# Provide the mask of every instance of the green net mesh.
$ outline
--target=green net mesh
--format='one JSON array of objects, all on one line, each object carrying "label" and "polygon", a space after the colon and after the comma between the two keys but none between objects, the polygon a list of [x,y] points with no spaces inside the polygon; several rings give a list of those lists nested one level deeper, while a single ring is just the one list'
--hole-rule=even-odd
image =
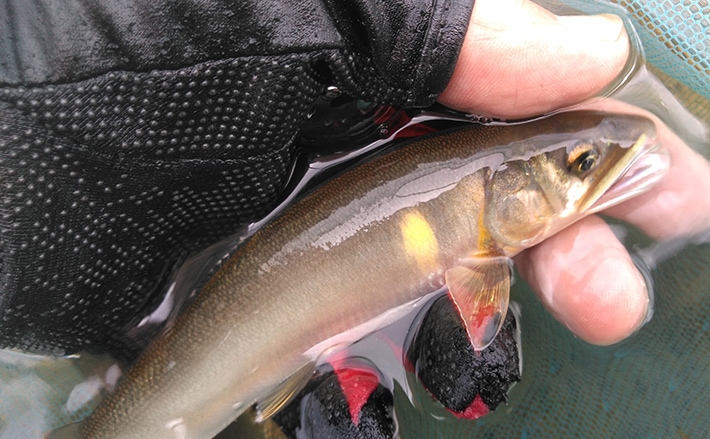
[{"label": "green net mesh", "polygon": [[644,45],[647,60],[654,66],[710,100],[710,5],[708,1],[686,0],[616,0],[617,3],[627,9],[635,21],[637,31]]},{"label": "green net mesh", "polygon": [[[615,3],[627,10],[643,45],[647,61],[655,67],[704,97],[710,100],[710,5],[707,0],[614,0]],[[613,11],[609,3],[586,2],[579,0],[563,0],[564,4],[586,13],[599,13]]]}]

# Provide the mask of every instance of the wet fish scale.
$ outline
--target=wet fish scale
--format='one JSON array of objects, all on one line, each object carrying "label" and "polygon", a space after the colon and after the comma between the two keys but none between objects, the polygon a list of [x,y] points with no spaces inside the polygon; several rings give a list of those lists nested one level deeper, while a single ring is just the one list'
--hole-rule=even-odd
[{"label": "wet fish scale", "polygon": [[[507,160],[517,160],[532,152],[552,166],[567,166],[567,150],[581,142],[605,149],[599,169],[618,160],[612,154],[638,153],[629,147],[653,135],[653,124],[642,118],[583,112],[558,115],[535,123],[505,127],[471,126],[420,140],[373,159],[328,182],[297,203],[247,241],[202,290],[193,304],[144,354],[116,390],[87,422],[84,437],[208,437],[217,433],[236,416],[310,361],[303,354],[318,343],[423,295],[442,285],[444,272],[472,253],[484,258],[501,240],[500,257],[521,250],[515,243],[519,236],[505,236],[500,226],[481,249],[479,231],[488,230],[497,218],[480,214],[490,200],[505,196],[503,192],[488,194],[486,178],[497,178],[491,171]],[[436,254],[429,255],[435,263],[422,264],[402,237],[402,230],[413,214],[421,216],[436,239]],[[559,178],[560,172],[536,171],[535,179]],[[530,245],[544,236],[524,237]],[[550,219],[552,229],[560,228],[556,217]],[[567,205],[566,194],[557,194],[565,200],[554,205]],[[273,361],[273,352],[281,353],[279,361]],[[563,221],[578,219],[566,213]],[[604,192],[593,185],[588,191]]]}]

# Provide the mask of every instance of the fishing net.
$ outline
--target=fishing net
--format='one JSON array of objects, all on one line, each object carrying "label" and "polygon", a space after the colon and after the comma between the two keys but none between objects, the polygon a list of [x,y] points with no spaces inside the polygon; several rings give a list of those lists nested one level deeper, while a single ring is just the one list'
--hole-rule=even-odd
[{"label": "fishing net", "polygon": [[637,31],[643,43],[648,62],[666,74],[671,76],[707,99],[710,99],[710,6],[707,0],[694,1],[688,0],[615,0],[615,2],[627,9],[635,21]]},{"label": "fishing net", "polygon": [[579,0],[560,0],[566,5],[586,13],[595,13],[612,12],[624,8],[642,43],[645,57],[653,70],[685,105],[692,112],[707,123],[710,122],[710,46],[710,3],[706,0],[613,0],[615,5],[608,3],[587,2]]}]

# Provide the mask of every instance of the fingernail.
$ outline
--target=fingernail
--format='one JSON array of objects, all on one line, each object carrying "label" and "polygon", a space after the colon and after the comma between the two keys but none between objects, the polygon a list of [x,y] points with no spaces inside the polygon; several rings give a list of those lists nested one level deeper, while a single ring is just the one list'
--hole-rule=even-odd
[{"label": "fingernail", "polygon": [[558,17],[558,21],[564,26],[568,28],[578,35],[589,36],[600,41],[612,43],[617,41],[624,35],[625,31],[624,24],[620,17],[612,14],[601,14],[589,16],[585,15],[575,16],[562,16]]}]

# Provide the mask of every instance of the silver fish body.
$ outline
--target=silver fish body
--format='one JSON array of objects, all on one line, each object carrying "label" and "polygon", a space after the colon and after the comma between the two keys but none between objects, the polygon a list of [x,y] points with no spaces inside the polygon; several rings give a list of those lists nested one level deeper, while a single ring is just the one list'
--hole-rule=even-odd
[{"label": "silver fish body", "polygon": [[[119,385],[83,426],[83,438],[193,438],[212,437],[236,417],[314,359],[303,355],[315,346],[326,349],[328,339],[444,285],[448,271],[467,258],[507,258],[595,210],[601,200],[606,205],[624,196],[604,197],[641,156],[650,156],[655,130],[652,122],[640,117],[581,112],[572,112],[517,126],[470,126],[419,140],[365,162],[317,188],[251,237],[208,283],[178,320],[145,352]],[[633,187],[638,191],[661,173],[655,169]]]}]

